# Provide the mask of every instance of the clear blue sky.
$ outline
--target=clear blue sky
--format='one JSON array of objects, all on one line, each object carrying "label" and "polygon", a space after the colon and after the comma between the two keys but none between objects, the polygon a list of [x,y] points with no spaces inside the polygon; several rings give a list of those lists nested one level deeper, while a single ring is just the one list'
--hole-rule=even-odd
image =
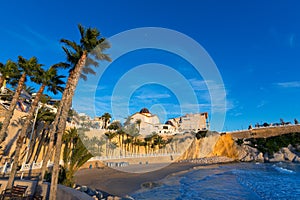
[{"label": "clear blue sky", "polygon": [[[192,38],[204,47],[215,63],[223,79],[226,92],[226,122],[223,130],[231,130],[245,128],[258,122],[278,122],[281,117],[286,121],[293,121],[294,117],[300,119],[300,11],[300,3],[296,1],[243,1],[159,0],[127,1],[117,0],[105,1],[99,0],[79,1],[75,0],[69,1],[6,1],[1,3],[0,62],[4,62],[8,59],[16,59],[19,54],[25,57],[37,56],[40,62],[47,66],[65,59],[59,43],[59,39],[65,38],[77,41],[79,37],[76,25],[80,23],[86,26],[97,27],[106,38],[126,30],[142,27],[162,27],[178,31]],[[197,97],[202,111],[212,111],[209,107],[210,100],[205,89],[197,90],[197,86],[203,81],[202,77],[196,74],[186,61],[173,54],[156,50],[145,50],[131,53],[112,63],[99,83],[96,96],[97,102],[96,115],[111,111],[108,98],[112,93],[112,89],[122,75],[135,66],[148,63],[161,63],[172,67],[181,73],[197,92]],[[137,88],[131,96],[129,108],[131,113],[138,111],[142,107],[151,107],[158,112],[165,110],[167,114],[161,119],[176,116],[178,103],[173,91],[158,84],[152,84]],[[118,44],[111,44],[113,48],[117,48]]]}]

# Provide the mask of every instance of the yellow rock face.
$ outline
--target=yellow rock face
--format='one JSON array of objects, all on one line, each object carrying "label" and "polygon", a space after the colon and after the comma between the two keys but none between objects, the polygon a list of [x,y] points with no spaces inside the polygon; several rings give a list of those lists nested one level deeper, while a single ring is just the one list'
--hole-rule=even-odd
[{"label": "yellow rock face", "polygon": [[241,149],[236,144],[233,139],[231,135],[227,134],[221,136],[219,135],[213,135],[203,138],[199,139],[199,140],[195,139],[187,150],[181,157],[180,159],[184,160],[187,159],[194,159],[207,157],[218,156],[223,156],[235,159],[238,159],[241,153]]},{"label": "yellow rock face", "polygon": [[230,158],[237,159],[239,156],[239,150],[233,139],[230,134],[227,134],[220,136],[218,141],[216,143],[213,150],[212,154],[216,156],[225,156]]}]

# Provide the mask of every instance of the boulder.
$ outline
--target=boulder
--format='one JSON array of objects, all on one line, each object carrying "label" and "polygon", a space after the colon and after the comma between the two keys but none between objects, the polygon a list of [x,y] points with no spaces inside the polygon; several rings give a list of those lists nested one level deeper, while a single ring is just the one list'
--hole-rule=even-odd
[{"label": "boulder", "polygon": [[284,157],[285,160],[292,161],[295,159],[296,155],[292,152],[291,151],[289,148],[282,148],[281,151],[283,153]]},{"label": "boulder", "polygon": [[239,159],[244,162],[248,162],[253,161],[263,162],[264,161],[264,157],[262,152],[261,152],[255,148],[251,147],[247,145],[242,145],[243,150],[247,153],[246,154],[243,158]]},{"label": "boulder", "polygon": [[297,148],[293,147],[290,143],[287,148],[291,151],[295,151],[296,149]]},{"label": "boulder", "polygon": [[298,143],[295,147],[297,151],[300,151],[300,145]]},{"label": "boulder", "polygon": [[257,156],[255,160],[259,162],[264,162],[264,156],[262,152],[260,152]]},{"label": "boulder", "polygon": [[117,196],[109,196],[108,195],[107,200],[121,200],[121,198]]},{"label": "boulder", "polygon": [[101,191],[96,190],[96,196],[98,199],[102,199],[103,197],[103,195]]},{"label": "boulder", "polygon": [[88,188],[87,186],[81,186],[80,189],[81,192],[87,192]]},{"label": "boulder", "polygon": [[264,154],[264,162],[269,162],[269,156],[267,152]]},{"label": "boulder", "polygon": [[270,158],[269,161],[272,162],[281,162],[285,161],[284,154],[280,152],[276,153],[274,153],[273,156],[273,158]]},{"label": "boulder", "polygon": [[296,156],[293,161],[293,162],[300,163],[300,157]]}]

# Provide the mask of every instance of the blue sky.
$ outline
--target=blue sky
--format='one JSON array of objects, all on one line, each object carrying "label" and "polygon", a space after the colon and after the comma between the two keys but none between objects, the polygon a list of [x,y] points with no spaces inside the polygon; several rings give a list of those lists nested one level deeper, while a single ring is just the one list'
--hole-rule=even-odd
[{"label": "blue sky", "polygon": [[[246,128],[251,124],[266,122],[278,122],[281,117],[286,121],[293,121],[294,117],[300,119],[300,106],[299,102],[300,92],[300,12],[300,3],[296,1],[232,1],[170,0],[118,1],[114,0],[110,1],[93,0],[88,2],[80,1],[8,1],[1,3],[0,62],[4,62],[8,59],[16,59],[19,54],[25,57],[37,56],[40,62],[47,66],[65,59],[59,43],[59,39],[65,38],[77,41],[79,37],[76,25],[80,23],[86,26],[97,27],[105,37],[109,38],[123,31],[143,27],[161,27],[177,31],[188,36],[200,44],[212,58],[223,80],[226,93],[226,118],[223,130],[232,130]],[[149,63],[159,63],[170,67],[180,73],[194,90],[201,109],[191,107],[189,112],[208,111],[211,115],[211,101],[206,83],[212,80],[206,80],[194,70],[190,63],[171,52],[152,49],[144,49],[137,51],[131,52],[112,62],[99,81],[95,95],[96,115],[111,111],[110,99],[115,85],[121,77],[136,66]],[[147,107],[159,114],[163,121],[167,118],[180,114],[180,105],[175,92],[157,82],[137,87],[129,98],[129,113],[137,112],[141,107]],[[73,103],[80,109],[86,108],[89,113],[89,107],[84,104],[83,99]],[[118,44],[111,43],[112,49],[118,49]],[[80,88],[88,89],[88,86],[81,83]],[[115,118],[124,118],[126,114],[120,114]]]}]

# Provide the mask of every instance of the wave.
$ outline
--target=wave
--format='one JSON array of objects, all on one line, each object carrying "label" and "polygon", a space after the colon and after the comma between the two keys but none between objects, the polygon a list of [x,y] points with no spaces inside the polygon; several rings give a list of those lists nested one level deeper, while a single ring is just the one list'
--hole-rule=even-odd
[{"label": "wave", "polygon": [[195,170],[186,170],[178,173],[174,173],[166,178],[159,187],[156,187],[133,194],[134,199],[148,200],[157,197],[162,200],[167,200],[174,199],[178,200],[189,199],[230,199],[237,200],[242,199],[246,200],[259,199],[299,199],[300,193],[300,164],[282,163],[240,163],[238,164],[222,165],[218,167],[193,168]]},{"label": "wave", "polygon": [[281,173],[292,174],[297,173],[295,171],[285,168],[278,166],[274,164],[274,165],[271,166],[276,170]]}]

